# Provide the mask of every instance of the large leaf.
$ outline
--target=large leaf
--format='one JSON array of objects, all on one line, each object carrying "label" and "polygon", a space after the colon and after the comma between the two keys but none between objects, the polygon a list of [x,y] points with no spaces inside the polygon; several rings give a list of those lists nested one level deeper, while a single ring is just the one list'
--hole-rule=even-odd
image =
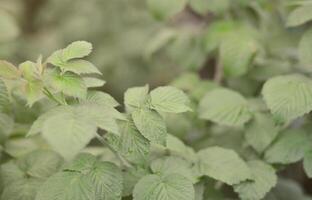
[{"label": "large leaf", "polygon": [[307,113],[312,110],[312,81],[306,77],[298,74],[289,75],[279,76],[269,79],[264,85],[262,91],[263,96],[266,103],[269,108],[276,118],[282,121],[290,121]]},{"label": "large leaf", "polygon": [[58,173],[50,177],[40,188],[35,200],[93,200],[97,199],[106,200],[120,200],[122,191],[122,176],[120,171],[117,166],[111,163],[107,162],[102,162],[96,161],[94,157],[88,154],[81,154],[74,162],[74,163],[61,172]]},{"label": "large leaf", "polygon": [[250,170],[246,163],[237,155],[235,151],[218,147],[209,147],[198,152],[199,159],[200,165],[200,170],[203,174],[215,179],[226,183],[230,185],[237,184],[248,179],[252,179],[252,175]]},{"label": "large leaf", "polygon": [[78,60],[69,61],[61,65],[60,64],[60,68],[64,70],[64,71],[68,71],[73,72],[77,74],[89,74],[93,73],[97,74],[101,74],[101,73],[91,62],[84,60],[80,59],[76,59]]},{"label": "large leaf", "polygon": [[81,102],[89,102],[100,105],[110,106],[115,107],[119,106],[119,104],[112,96],[107,93],[98,91],[92,91],[88,92],[86,100],[81,100]]},{"label": "large leaf", "polygon": [[72,43],[65,48],[57,51],[52,54],[48,59],[48,63],[49,62],[57,66],[61,66],[67,62],[68,61],[75,58],[81,58],[86,56],[90,54],[92,50],[92,44],[84,41],[77,41]]},{"label": "large leaf", "polygon": [[158,144],[165,145],[167,133],[166,126],[165,122],[161,115],[155,111],[147,109],[137,109],[132,113],[132,117],[136,127],[144,137],[150,141]]},{"label": "large leaf", "polygon": [[150,11],[156,19],[163,20],[167,19],[171,17],[181,11],[182,11],[185,6],[186,6],[187,0],[147,0],[147,4]]},{"label": "large leaf", "polygon": [[12,64],[6,61],[2,60],[0,60],[0,76],[1,78],[10,79],[16,79],[20,77],[20,73],[16,67]]},{"label": "large leaf", "polygon": [[135,87],[127,89],[127,90],[124,95],[124,102],[127,108],[128,109],[130,109],[132,107],[139,107],[143,106],[146,102],[148,97],[149,87],[150,86],[146,85],[142,87]]},{"label": "large leaf", "polygon": [[312,178],[312,152],[311,150],[306,152],[305,152],[303,165],[304,167],[304,169],[306,173],[309,178]]},{"label": "large leaf", "polygon": [[247,101],[238,93],[234,91],[227,89],[216,89],[207,93],[200,102],[199,109],[199,118],[210,120],[219,124],[233,126],[240,126],[247,122],[251,117],[251,113],[249,109]]},{"label": "large leaf", "polygon": [[276,185],[277,181],[277,176],[273,167],[261,161],[249,161],[248,164],[251,170],[253,177],[253,181],[247,181],[234,186],[234,190],[238,193],[241,200],[258,200],[263,199],[264,196]]},{"label": "large leaf", "polygon": [[278,134],[278,127],[276,127],[274,122],[272,118],[269,114],[256,113],[253,118],[251,122],[247,124],[245,132],[245,137],[247,141],[247,143],[253,147],[258,153],[262,153],[272,142],[276,137]]},{"label": "large leaf", "polygon": [[291,27],[296,26],[298,26],[308,22],[308,21],[312,20],[312,5],[306,5],[297,8],[293,11],[292,11],[288,17],[287,22],[287,26]]},{"label": "large leaf", "polygon": [[189,111],[191,110],[188,105],[189,104],[189,100],[185,93],[182,91],[174,87],[170,86],[167,86],[163,87],[159,87],[150,92],[151,97],[151,101],[152,107],[156,110],[161,112],[180,113],[184,112]]},{"label": "large leaf", "polygon": [[298,130],[289,130],[282,135],[265,153],[265,159],[270,163],[274,163],[287,164],[296,162],[300,160],[304,157],[305,152],[310,149],[311,149],[309,139],[305,133],[305,132]]},{"label": "large leaf", "polygon": [[194,200],[195,196],[194,192],[194,188],[191,181],[181,175],[177,174],[170,174],[166,176],[148,175],[142,178],[137,184],[134,189],[133,196],[135,200]]}]

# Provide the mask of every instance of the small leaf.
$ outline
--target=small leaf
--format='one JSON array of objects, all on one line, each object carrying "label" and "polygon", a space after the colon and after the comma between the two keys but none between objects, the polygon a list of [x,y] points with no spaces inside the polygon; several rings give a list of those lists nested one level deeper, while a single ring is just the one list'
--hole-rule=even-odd
[{"label": "small leaf", "polygon": [[12,64],[6,61],[2,60],[0,60],[0,76],[1,78],[10,79],[16,79],[20,77],[20,73],[16,67]]},{"label": "small leaf", "polygon": [[25,84],[25,94],[27,99],[27,103],[30,107],[37,101],[44,97],[43,94],[43,83],[40,81],[30,81]]},{"label": "small leaf", "polygon": [[276,127],[274,122],[271,116],[267,114],[257,113],[254,116],[253,120],[248,124],[247,124],[245,132],[245,137],[247,141],[247,143],[253,147],[258,153],[261,153],[271,144],[278,134],[278,128]]},{"label": "small leaf", "polygon": [[300,160],[304,157],[305,152],[310,149],[310,143],[309,139],[305,133],[306,132],[304,132],[300,130],[289,130],[282,135],[265,153],[265,159],[270,163],[274,163],[287,164],[294,163]]},{"label": "small leaf", "polygon": [[159,20],[164,20],[169,18],[183,10],[186,5],[187,1],[188,0],[147,0],[147,4],[150,11],[155,18]]},{"label": "small leaf", "polygon": [[306,23],[311,20],[312,20],[312,5],[305,5],[298,8],[297,8],[293,11],[292,11],[288,17],[287,22],[287,26],[290,27],[298,26]]},{"label": "small leaf", "polygon": [[148,97],[149,87],[150,86],[146,85],[142,87],[134,87],[127,90],[124,95],[124,102],[127,107],[128,108],[135,107],[137,108],[142,106],[146,101]]},{"label": "small leaf", "polygon": [[148,175],[142,178],[137,184],[134,189],[133,196],[133,200],[161,200],[165,199],[176,200],[194,200],[195,196],[194,188],[191,182],[185,177],[178,174],[171,174],[162,177],[157,175]]},{"label": "small leaf", "polygon": [[37,69],[37,64],[29,61],[27,61],[25,62],[20,64],[19,67],[19,68],[21,72],[23,77],[28,81],[34,81],[40,79],[40,72],[38,67]]},{"label": "small leaf", "polygon": [[106,82],[103,80],[96,78],[88,77],[84,77],[83,79],[85,83],[87,88],[96,87],[102,87]]},{"label": "small leaf", "polygon": [[199,118],[210,120],[214,122],[222,125],[235,126],[241,126],[248,121],[251,117],[251,113],[248,106],[248,102],[238,93],[234,91],[227,89],[214,89],[206,94],[200,102],[198,111],[199,111]]},{"label": "small leaf", "polygon": [[75,60],[69,61],[61,65],[60,64],[60,68],[64,70],[65,72],[68,71],[81,75],[79,74],[93,74],[91,73],[98,74],[103,74],[90,62],[85,60],[79,59],[77,60]]},{"label": "small leaf", "polygon": [[203,174],[215,179],[221,181],[230,185],[237,184],[248,179],[252,179],[252,175],[250,170],[246,163],[237,155],[235,151],[223,148],[217,147],[209,147],[209,148],[199,151],[198,154],[200,161],[200,170]]},{"label": "small leaf", "polygon": [[306,152],[305,152],[304,156],[304,160],[303,164],[306,175],[310,178],[312,178],[312,152],[311,150]]},{"label": "small leaf", "polygon": [[92,50],[92,44],[84,41],[78,41],[74,42],[69,45],[64,49],[59,50],[55,52],[48,58],[48,62],[54,64],[52,65],[60,66],[64,64],[68,61],[72,59],[78,58],[82,58],[90,54]]},{"label": "small leaf", "polygon": [[115,107],[119,106],[119,103],[110,95],[108,93],[96,91],[92,91],[88,92],[86,100],[81,100],[81,102],[89,102],[100,105],[110,106]]},{"label": "small leaf", "polygon": [[164,119],[160,116],[160,114],[155,111],[147,109],[137,109],[132,113],[132,117],[135,124],[135,125],[142,135],[151,142],[157,143],[158,144],[165,145],[167,133],[166,126]]},{"label": "small leaf", "polygon": [[247,181],[234,186],[234,190],[238,193],[241,200],[259,200],[264,198],[267,192],[268,193],[277,183],[277,176],[273,167],[261,161],[249,161],[248,164],[251,170],[253,177],[253,181]]},{"label": "small leaf", "polygon": [[312,110],[312,81],[306,77],[302,75],[296,74],[288,75],[274,77],[268,80],[264,85],[262,91],[263,96],[266,103],[269,108],[273,114],[276,118],[281,119],[285,121],[290,121],[307,113]]},{"label": "small leaf", "polygon": [[162,87],[159,87],[150,92],[151,97],[151,101],[152,107],[156,110],[161,112],[178,113],[186,112],[191,110],[188,105],[189,104],[189,100],[187,96],[183,91],[171,86],[166,86]]}]

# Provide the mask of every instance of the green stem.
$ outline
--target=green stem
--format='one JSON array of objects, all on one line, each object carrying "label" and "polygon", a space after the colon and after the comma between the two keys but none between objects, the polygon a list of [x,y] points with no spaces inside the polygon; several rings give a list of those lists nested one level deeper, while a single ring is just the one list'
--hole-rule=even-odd
[{"label": "green stem", "polygon": [[97,133],[96,136],[96,137],[101,143],[109,148],[115,155],[119,160],[121,165],[122,166],[126,168],[131,168],[132,166],[129,162],[124,159],[115,149],[113,149],[105,139]]},{"label": "green stem", "polygon": [[46,88],[44,88],[44,94],[50,99],[54,101],[58,104],[60,105],[64,105],[64,103],[60,101]]}]

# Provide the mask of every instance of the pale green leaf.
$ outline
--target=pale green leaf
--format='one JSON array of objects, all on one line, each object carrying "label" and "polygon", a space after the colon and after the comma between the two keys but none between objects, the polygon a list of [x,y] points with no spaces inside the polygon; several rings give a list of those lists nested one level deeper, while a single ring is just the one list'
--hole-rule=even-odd
[{"label": "pale green leaf", "polygon": [[14,123],[13,119],[9,116],[7,114],[3,113],[0,112],[0,135],[3,134],[6,136],[9,136],[12,131],[14,127]]},{"label": "pale green leaf", "polygon": [[3,112],[9,109],[10,107],[10,103],[9,94],[6,86],[4,82],[0,79],[0,111]]},{"label": "pale green leaf", "polygon": [[247,124],[245,131],[245,137],[247,141],[247,143],[253,147],[258,153],[261,153],[271,144],[278,134],[278,127],[276,127],[272,117],[268,114],[256,113],[253,118],[251,122]]},{"label": "pale green leaf", "polygon": [[188,111],[191,111],[191,109],[188,104],[189,104],[189,100],[187,96],[183,91],[171,86],[166,86],[162,87],[159,87],[150,92],[151,98],[151,103],[153,108],[158,111],[163,112],[176,113],[180,113]]},{"label": "pale green leaf", "polygon": [[251,113],[249,108],[248,103],[243,96],[236,92],[228,89],[216,89],[207,93],[200,102],[198,111],[199,111],[199,118],[210,120],[214,122],[222,125],[235,126],[241,126],[248,121],[251,117]]},{"label": "pale green leaf", "polygon": [[300,160],[304,157],[305,152],[311,148],[309,139],[306,134],[306,133],[300,130],[289,130],[281,135],[281,136],[265,153],[265,159],[270,163],[274,163],[285,164],[294,163]]},{"label": "pale green leaf", "polygon": [[19,70],[20,70],[22,75],[25,79],[29,81],[33,81],[39,79],[40,79],[40,70],[37,66],[37,64],[30,61],[26,61],[26,62],[20,64],[19,66]]},{"label": "pale green leaf", "polygon": [[100,105],[110,106],[115,107],[119,106],[119,103],[110,95],[108,93],[96,91],[92,91],[88,92],[86,100],[81,100],[81,102],[89,102]]},{"label": "pale green leaf", "polygon": [[48,59],[48,62],[52,63],[52,64],[57,66],[61,66],[71,59],[80,58],[84,57],[90,54],[92,50],[92,44],[84,41],[77,41],[72,43],[65,48],[57,51],[52,54]]},{"label": "pale green leaf", "polygon": [[123,172],[123,196],[131,196],[132,193],[135,186],[140,179],[145,176],[149,174],[150,173],[148,170],[141,168],[129,168],[128,170]]},{"label": "pale green leaf", "polygon": [[282,120],[286,121],[290,121],[305,114],[310,112],[312,109],[312,81],[306,77],[302,75],[296,74],[288,75],[274,77],[268,80],[264,85],[262,91],[263,96],[266,103],[268,107],[276,118]]},{"label": "pale green leaf", "polygon": [[120,171],[117,166],[113,164],[108,162],[104,162],[96,161],[94,157],[88,154],[82,154],[76,158],[74,165],[70,166],[66,169],[50,177],[40,188],[35,200],[93,200],[97,199],[106,200],[120,200],[122,191],[122,176]]},{"label": "pale green leaf", "polygon": [[171,174],[162,177],[157,175],[148,175],[142,178],[135,187],[133,194],[134,200],[194,200],[195,196],[194,188],[191,181],[184,177],[178,174]]},{"label": "pale green leaf", "polygon": [[238,193],[241,200],[259,200],[264,198],[267,192],[268,193],[277,183],[277,176],[273,167],[261,161],[249,161],[248,164],[251,170],[253,178],[253,181],[247,181],[234,186],[234,190]]},{"label": "pale green leaf", "polygon": [[81,75],[79,74],[93,74],[91,73],[98,74],[103,74],[90,62],[85,60],[79,59],[75,60],[69,61],[61,65],[60,64],[60,68],[64,70],[65,72],[68,71]]},{"label": "pale green leaf", "polygon": [[175,15],[184,9],[185,5],[186,7],[187,0],[147,0],[147,5],[150,11],[155,18],[159,20],[164,20],[169,18]]},{"label": "pale green leaf", "polygon": [[136,107],[141,107],[146,101],[148,97],[149,87],[150,86],[146,85],[142,87],[136,87],[130,88],[125,92],[124,97],[124,102],[127,107],[127,108]]},{"label": "pale green leaf", "polygon": [[287,26],[290,27],[298,26],[306,23],[311,20],[312,20],[312,5],[307,5],[296,8],[294,11],[292,11],[288,17],[287,22]]},{"label": "pale green leaf", "polygon": [[106,82],[103,80],[97,78],[89,77],[84,77],[83,79],[85,83],[87,88],[96,87],[102,87]]},{"label": "pale green leaf", "polygon": [[43,92],[43,84],[42,82],[38,80],[39,81],[30,81],[26,83],[25,82],[24,90],[27,100],[27,105],[31,107],[35,102],[43,98],[44,97]]},{"label": "pale green leaf", "polygon": [[200,171],[205,175],[230,185],[237,184],[248,179],[252,179],[252,175],[250,170],[247,164],[238,156],[236,152],[232,150],[219,147],[209,147],[198,152],[199,159],[199,163]]},{"label": "pale green leaf", "polygon": [[151,142],[163,145],[165,145],[166,141],[167,131],[165,122],[161,115],[155,111],[147,109],[138,109],[131,113],[132,117],[135,125],[142,135]]},{"label": "pale green leaf", "polygon": [[1,78],[10,79],[16,79],[20,77],[20,73],[16,67],[12,64],[6,61],[2,60],[0,60],[0,76]]},{"label": "pale green leaf", "polygon": [[312,178],[312,152],[311,150],[306,152],[305,152],[304,156],[304,160],[303,164],[305,172],[309,178]]}]

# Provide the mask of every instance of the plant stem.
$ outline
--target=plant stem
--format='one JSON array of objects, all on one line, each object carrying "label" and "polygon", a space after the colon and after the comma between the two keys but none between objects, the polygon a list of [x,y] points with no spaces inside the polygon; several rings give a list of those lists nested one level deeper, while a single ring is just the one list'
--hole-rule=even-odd
[{"label": "plant stem", "polygon": [[44,94],[50,99],[54,101],[58,104],[60,105],[64,105],[64,103],[60,101],[56,98],[55,97],[47,88],[44,88]]},{"label": "plant stem", "polygon": [[218,57],[217,62],[215,67],[215,71],[214,76],[213,78],[216,83],[221,83],[223,76],[223,66],[221,62],[221,59],[219,58]]},{"label": "plant stem", "polygon": [[96,137],[101,143],[109,148],[115,155],[119,160],[121,165],[122,166],[126,168],[129,168],[133,166],[127,161],[114,149],[113,149],[105,139],[97,133],[96,132]]}]

